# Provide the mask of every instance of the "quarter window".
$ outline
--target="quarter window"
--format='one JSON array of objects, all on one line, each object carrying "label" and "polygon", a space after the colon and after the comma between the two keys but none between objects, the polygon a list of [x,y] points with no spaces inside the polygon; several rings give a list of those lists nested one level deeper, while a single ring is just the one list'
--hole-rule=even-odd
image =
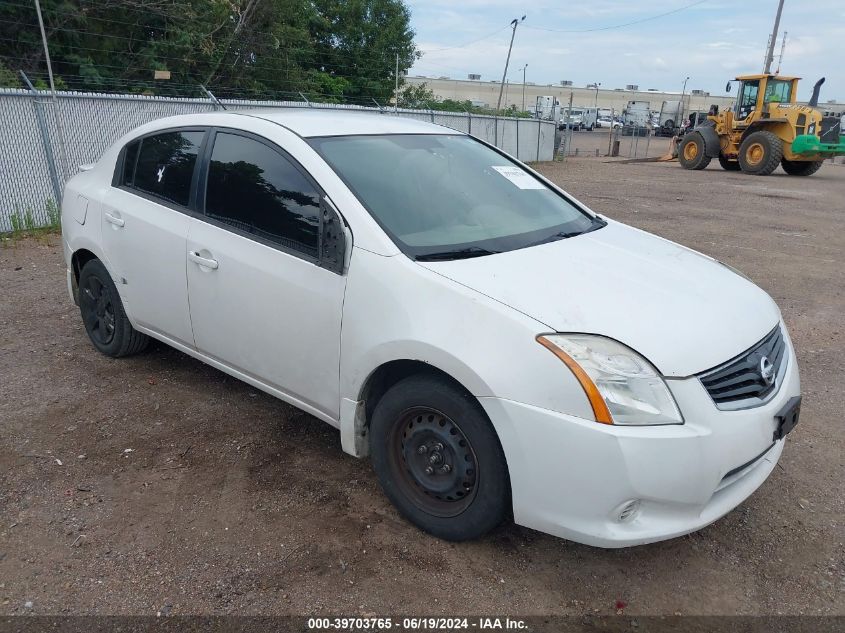
[{"label": "quarter window", "polygon": [[205,212],[207,216],[250,234],[314,257],[318,255],[320,204],[320,194],[302,173],[284,156],[264,143],[239,135],[224,133],[216,133],[209,168],[205,202]]},{"label": "quarter window", "polygon": [[[204,133],[200,131],[187,131],[183,132],[169,132],[141,138],[136,166],[131,184],[136,189],[182,206],[189,206],[191,183],[198,154]],[[126,169],[130,168],[129,159],[133,152],[131,146],[127,148],[124,175],[125,181],[127,177]]]}]

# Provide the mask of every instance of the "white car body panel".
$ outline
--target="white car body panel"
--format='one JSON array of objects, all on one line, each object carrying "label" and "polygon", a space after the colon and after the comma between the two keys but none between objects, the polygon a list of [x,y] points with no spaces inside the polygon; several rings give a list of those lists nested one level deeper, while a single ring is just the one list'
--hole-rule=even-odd
[{"label": "white car body panel", "polygon": [[[762,290],[713,260],[684,247],[613,221],[605,228],[576,237],[484,258],[422,264],[428,268],[491,297],[544,323],[548,331],[604,334],[621,342],[648,358],[665,376],[684,377],[712,368],[755,344],[779,322],[779,310]],[[720,333],[693,354],[683,342],[699,340],[709,332]],[[660,323],[659,327],[642,327]]]},{"label": "white car body panel", "polygon": [[101,199],[101,236],[103,249],[110,263],[109,271],[121,291],[121,298],[135,325],[177,341],[190,347],[194,345],[186,285],[186,242],[190,217],[166,206],[115,187],[109,187]]},{"label": "white car body panel", "polygon": [[336,420],[339,415],[338,375],[340,360],[340,333],[346,277],[321,268],[308,261],[202,221],[192,218],[187,248],[219,263],[216,270],[189,261],[187,279],[194,336],[197,350],[313,407]]},{"label": "white car body panel", "polygon": [[[651,542],[697,530],[734,508],[765,480],[782,452],[784,440],[774,441],[775,415],[800,389],[795,353],[776,306],[762,290],[708,257],[616,222],[585,235],[495,255],[456,261],[416,262],[403,255],[343,181],[307,143],[307,136],[366,134],[459,134],[435,125],[387,116],[288,109],[281,111],[222,112],[166,118],[138,128],[115,143],[94,166],[69,180],[61,209],[69,293],[75,294],[74,253],[87,250],[105,263],[134,327],[340,428],[343,450],[362,457],[367,451],[364,399],[370,376],[387,362],[418,360],[450,375],[480,401],[501,441],[510,475],[515,519],[520,524],[588,544],[615,547]],[[303,259],[231,232],[205,220],[110,186],[115,162],[123,145],[144,133],[184,126],[232,128],[256,134],[282,147],[320,185],[348,225],[344,274],[331,272]],[[648,358],[662,373],[684,417],[684,424],[661,426],[618,426],[595,423],[591,405],[573,373],[534,337],[551,332],[579,332],[613,337]],[[761,406],[734,411],[719,410],[694,374],[729,360],[755,344],[779,323],[788,347],[786,369],[775,393]],[[618,509],[633,498],[642,504],[635,521],[619,522]],[[216,270],[200,265],[188,257],[189,250],[218,263]]]}]

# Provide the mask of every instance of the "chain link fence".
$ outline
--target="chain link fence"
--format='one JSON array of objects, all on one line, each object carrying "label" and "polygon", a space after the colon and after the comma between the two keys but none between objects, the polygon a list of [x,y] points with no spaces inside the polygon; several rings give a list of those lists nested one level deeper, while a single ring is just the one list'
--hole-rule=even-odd
[{"label": "chain link fence", "polygon": [[[140,125],[162,117],[217,110],[219,106],[212,99],[174,98],[151,96],[70,92],[57,92],[55,100],[48,91],[0,89],[0,197],[0,233],[56,225],[58,221],[58,205],[64,183],[78,171],[79,165],[95,162],[116,139]],[[497,117],[437,111],[376,108],[338,104],[324,104],[289,101],[261,101],[224,99],[219,101],[229,110],[278,108],[353,109],[424,120],[475,136],[496,146],[523,161],[553,160],[555,123],[549,121]]]}]

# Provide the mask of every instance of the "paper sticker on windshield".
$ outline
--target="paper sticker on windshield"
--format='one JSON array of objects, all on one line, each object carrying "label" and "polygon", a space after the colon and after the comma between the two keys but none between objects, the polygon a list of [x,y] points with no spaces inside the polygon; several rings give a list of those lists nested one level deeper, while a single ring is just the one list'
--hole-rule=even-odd
[{"label": "paper sticker on windshield", "polygon": [[546,189],[545,185],[532,176],[528,173],[517,167],[513,166],[490,166],[520,189]]}]

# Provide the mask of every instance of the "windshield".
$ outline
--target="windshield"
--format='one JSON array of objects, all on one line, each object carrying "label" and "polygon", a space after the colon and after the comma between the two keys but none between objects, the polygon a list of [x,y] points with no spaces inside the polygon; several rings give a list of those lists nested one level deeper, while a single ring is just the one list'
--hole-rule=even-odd
[{"label": "windshield", "polygon": [[585,213],[520,166],[477,140],[464,135],[384,135],[312,138],[308,140],[346,183],[405,255],[417,259],[453,259],[518,249],[579,234],[603,226],[604,222]]}]

